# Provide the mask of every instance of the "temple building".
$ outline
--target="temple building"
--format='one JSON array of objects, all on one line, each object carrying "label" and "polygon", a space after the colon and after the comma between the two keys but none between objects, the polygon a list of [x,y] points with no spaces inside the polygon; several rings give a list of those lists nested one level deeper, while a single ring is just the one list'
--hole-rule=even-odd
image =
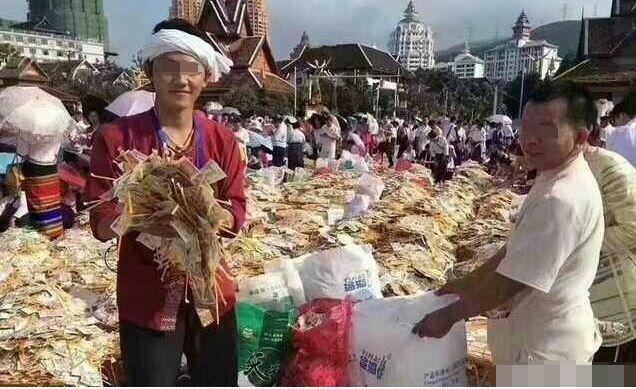
[{"label": "temple building", "polygon": [[224,75],[218,82],[209,84],[201,96],[202,101],[217,100],[222,95],[235,88],[248,87],[272,95],[290,95],[294,93],[294,86],[279,76],[277,66],[268,39],[267,35],[255,35],[248,17],[247,0],[205,0],[197,27],[206,33],[214,47],[219,51],[230,58],[234,63],[229,74]]},{"label": "temple building", "polygon": [[559,79],[567,79],[583,86],[597,97],[606,99],[617,103],[629,93],[636,92],[636,0],[613,0],[610,17],[602,18],[585,18],[582,27],[579,46],[578,64],[558,76]]}]

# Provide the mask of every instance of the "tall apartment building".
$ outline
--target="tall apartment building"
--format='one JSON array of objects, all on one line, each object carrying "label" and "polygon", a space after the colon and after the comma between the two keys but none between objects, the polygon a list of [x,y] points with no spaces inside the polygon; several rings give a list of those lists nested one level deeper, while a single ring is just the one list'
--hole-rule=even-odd
[{"label": "tall apartment building", "polygon": [[108,34],[108,22],[104,13],[103,0],[28,0],[28,23],[37,24],[45,20],[56,28],[82,40],[96,40],[103,43],[108,46],[109,35]]},{"label": "tall apartment building", "polygon": [[268,36],[269,30],[269,18],[268,5],[267,0],[247,0],[247,11],[249,20],[253,30],[253,34],[257,36]]},{"label": "tall apartment building", "polygon": [[180,18],[186,20],[195,25],[197,24],[203,6],[204,0],[172,0],[172,4],[170,8],[170,18]]}]

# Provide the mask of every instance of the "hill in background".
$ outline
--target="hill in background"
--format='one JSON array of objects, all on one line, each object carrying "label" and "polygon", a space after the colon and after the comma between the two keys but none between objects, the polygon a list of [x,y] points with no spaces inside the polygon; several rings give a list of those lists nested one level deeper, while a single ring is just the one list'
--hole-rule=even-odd
[{"label": "hill in background", "polygon": [[[545,40],[552,44],[559,46],[559,56],[563,58],[568,54],[576,55],[578,48],[579,39],[581,24],[581,20],[569,20],[556,22],[540,26],[532,30],[531,35],[531,39],[536,40]],[[483,54],[488,50],[506,41],[511,38],[495,40],[495,39],[469,42],[472,54],[483,58]],[[436,62],[445,62],[452,61],[456,55],[462,52],[465,43],[460,43],[444,50],[436,51]]]}]

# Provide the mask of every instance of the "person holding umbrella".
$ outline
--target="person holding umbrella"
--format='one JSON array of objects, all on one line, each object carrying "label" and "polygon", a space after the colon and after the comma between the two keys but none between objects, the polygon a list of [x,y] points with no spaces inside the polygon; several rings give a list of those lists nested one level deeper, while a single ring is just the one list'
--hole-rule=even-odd
[{"label": "person holding umbrella", "polygon": [[15,183],[17,187],[25,191],[30,223],[33,227],[51,240],[57,239],[64,235],[61,185],[58,173],[58,157],[64,137],[75,128],[76,123],[60,100],[36,87],[26,87],[17,86],[5,88],[0,94],[0,127],[12,138],[16,145],[16,154],[22,157],[21,172],[25,180]]},{"label": "person holding umbrella", "polygon": [[[215,212],[222,213],[230,221],[225,227],[234,233],[239,231],[245,220],[246,205],[244,165],[241,161],[240,148],[231,130],[209,119],[201,112],[195,111],[194,106],[203,88],[210,82],[216,82],[223,73],[229,72],[232,62],[214,49],[206,35],[184,20],[174,19],[158,23],[141,52],[145,69],[154,86],[156,97],[155,108],[136,115],[122,118],[101,127],[94,135],[91,157],[91,173],[86,190],[87,198],[98,203],[90,212],[90,224],[94,236],[102,241],[119,238],[119,258],[117,272],[117,298],[121,352],[129,386],[175,386],[183,355],[186,355],[193,386],[236,386],[238,380],[237,357],[237,328],[234,310],[235,284],[226,271],[217,272],[219,292],[222,298],[218,308],[206,306],[193,297],[185,275],[175,274],[164,277],[157,267],[154,251],[137,241],[141,233],[168,239],[176,236],[170,216],[154,225],[126,232],[120,237],[111,227],[119,215],[118,205],[114,201],[100,202],[102,196],[112,189],[112,182],[118,175],[117,165],[122,151],[133,150],[148,155],[157,150],[163,154],[170,153],[176,158],[186,158],[200,169],[213,160],[227,176],[215,185],[214,193],[224,203]],[[227,267],[223,260],[221,266]]]}]

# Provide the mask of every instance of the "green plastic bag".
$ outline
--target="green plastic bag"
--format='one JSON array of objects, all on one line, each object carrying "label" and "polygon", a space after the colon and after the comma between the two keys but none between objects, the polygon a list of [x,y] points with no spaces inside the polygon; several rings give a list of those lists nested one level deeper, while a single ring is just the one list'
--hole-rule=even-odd
[{"label": "green plastic bag", "polygon": [[291,326],[296,318],[296,312],[291,302],[283,305],[284,309],[278,310],[272,310],[245,302],[238,302],[237,307],[237,313],[239,337],[239,386],[273,386],[278,383],[282,368],[291,339]]}]

